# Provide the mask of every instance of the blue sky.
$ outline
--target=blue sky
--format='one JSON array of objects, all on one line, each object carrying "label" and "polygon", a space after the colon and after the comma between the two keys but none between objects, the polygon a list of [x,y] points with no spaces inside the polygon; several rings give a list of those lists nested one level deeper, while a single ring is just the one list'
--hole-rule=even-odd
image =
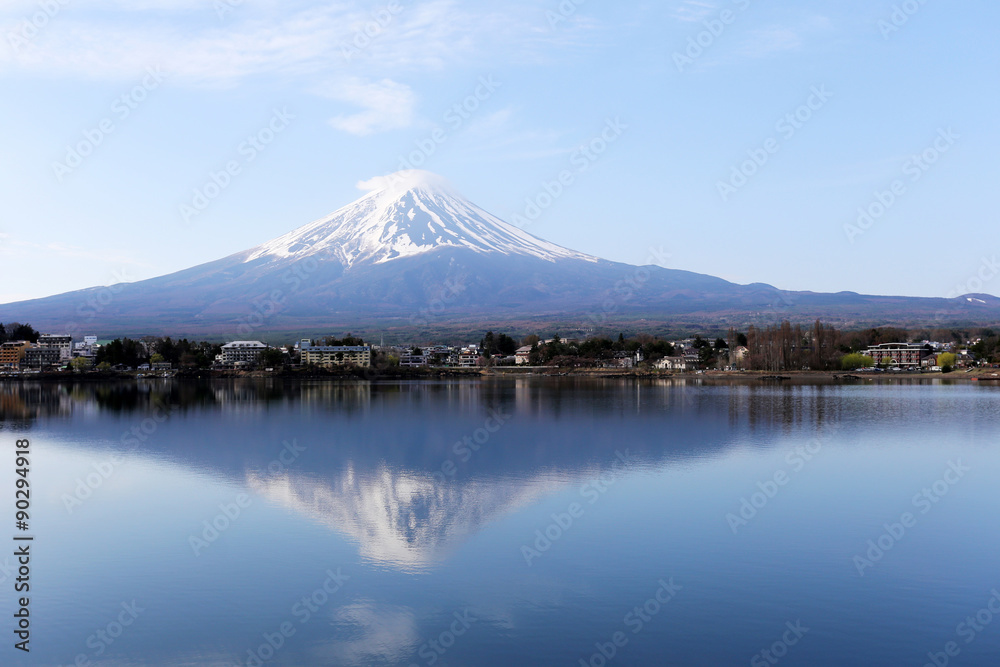
[{"label": "blue sky", "polygon": [[[410,164],[442,174],[475,203],[505,219],[528,221],[529,232],[574,249],[629,263],[656,263],[742,282],[766,282],[782,288],[930,296],[979,291],[1000,295],[1000,276],[990,268],[1000,250],[995,200],[997,185],[1000,5],[986,2],[725,0],[460,2],[447,0],[374,2],[283,0],[6,0],[0,8],[0,131],[4,147],[0,164],[0,302],[161,275],[248,248],[318,218],[361,196],[356,183]],[[555,197],[548,195],[563,170],[573,177]]]}]

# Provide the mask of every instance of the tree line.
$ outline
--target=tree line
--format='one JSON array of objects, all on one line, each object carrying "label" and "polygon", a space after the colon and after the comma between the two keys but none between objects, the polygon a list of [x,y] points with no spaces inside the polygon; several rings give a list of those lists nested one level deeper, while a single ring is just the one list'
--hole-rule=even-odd
[{"label": "tree line", "polygon": [[0,323],[0,344],[13,341],[28,341],[34,344],[38,341],[40,334],[29,324],[23,324],[16,322],[12,322],[6,324]]}]

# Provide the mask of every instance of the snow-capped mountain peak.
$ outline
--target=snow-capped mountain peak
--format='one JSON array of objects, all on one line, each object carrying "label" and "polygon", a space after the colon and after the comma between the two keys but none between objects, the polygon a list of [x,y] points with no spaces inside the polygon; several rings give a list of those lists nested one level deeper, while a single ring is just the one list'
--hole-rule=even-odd
[{"label": "snow-capped mountain peak", "polygon": [[423,170],[408,170],[358,183],[358,187],[369,192],[354,202],[324,217],[249,251],[245,260],[300,258],[314,256],[338,260],[347,269],[359,264],[379,264],[448,247],[483,253],[530,256],[550,261],[570,259],[598,262],[598,258],[564,248],[536,237],[492,215],[465,199],[442,177]]}]

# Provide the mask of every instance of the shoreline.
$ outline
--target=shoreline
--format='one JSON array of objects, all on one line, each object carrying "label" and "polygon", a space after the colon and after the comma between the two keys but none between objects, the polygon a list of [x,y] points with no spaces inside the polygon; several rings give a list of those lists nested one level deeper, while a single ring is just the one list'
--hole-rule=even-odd
[{"label": "shoreline", "polygon": [[0,376],[0,383],[27,382],[101,382],[130,380],[138,382],[163,380],[268,379],[303,381],[375,381],[459,379],[536,378],[679,380],[726,384],[762,383],[778,385],[785,384],[820,384],[922,382],[945,381],[949,383],[1000,383],[1000,368],[989,367],[954,371],[949,373],[897,371],[871,372],[843,371],[720,371],[714,370],[682,372],[630,369],[536,367],[500,367],[496,368],[401,368],[393,369],[349,368],[318,371],[314,370],[288,369],[281,371],[223,371],[206,369],[174,372],[168,375],[115,371],[82,373],[66,372],[35,373]]}]

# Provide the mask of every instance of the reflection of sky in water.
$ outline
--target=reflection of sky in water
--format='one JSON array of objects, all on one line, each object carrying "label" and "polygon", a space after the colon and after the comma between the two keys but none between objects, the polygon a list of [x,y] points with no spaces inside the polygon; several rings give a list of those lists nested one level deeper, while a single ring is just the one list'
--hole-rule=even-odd
[{"label": "reflection of sky in water", "polygon": [[[629,635],[614,664],[740,665],[779,638],[785,622],[801,618],[811,633],[786,657],[787,664],[838,665],[914,664],[955,637],[955,624],[987,603],[995,581],[998,392],[977,387],[720,387],[659,384],[518,381],[489,383],[285,386],[241,384],[143,388],[30,386],[2,388],[0,443],[8,450],[17,431],[33,441],[33,644],[31,659],[13,656],[13,664],[70,664],[80,652],[93,660],[99,643],[87,641],[133,599],[144,611],[98,659],[103,665],[241,664],[286,622],[294,629],[269,664],[426,665],[434,654],[438,665],[579,664],[620,629]],[[905,511],[915,511],[911,498],[959,458],[973,469],[893,548],[861,578],[851,560]],[[791,481],[734,536],[724,518],[780,469]],[[684,589],[636,635],[622,623],[626,612],[654,595],[660,579],[673,577]],[[575,502],[583,513],[528,566],[522,551]],[[482,427],[492,408],[512,417],[467,458],[453,446]],[[988,664],[1000,646],[1000,627],[962,648],[963,664]],[[154,403],[162,401],[172,413],[136,446],[122,447],[122,434],[142,425]],[[785,456],[819,433],[826,443],[814,459],[795,472]],[[89,474],[94,482],[113,460],[113,472],[69,513],[66,499]],[[429,643],[448,634],[458,612],[476,620],[440,655]],[[224,529],[195,555],[190,540],[214,520]],[[348,578],[336,593],[316,595],[338,567]],[[285,466],[272,465],[292,440],[305,449]],[[243,492],[251,501],[234,519],[218,518]],[[618,470],[615,455],[627,449],[635,463]]]}]

